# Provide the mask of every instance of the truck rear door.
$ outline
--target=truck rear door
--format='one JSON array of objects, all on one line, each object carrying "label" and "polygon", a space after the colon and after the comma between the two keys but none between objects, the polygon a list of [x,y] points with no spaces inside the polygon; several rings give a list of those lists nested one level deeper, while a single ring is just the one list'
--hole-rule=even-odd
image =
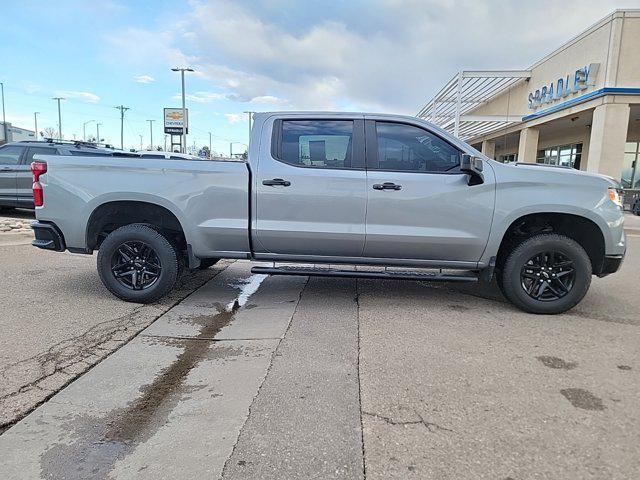
[{"label": "truck rear door", "polygon": [[484,168],[484,184],[468,186],[468,176],[459,170],[460,150],[436,134],[417,124],[367,119],[366,124],[368,194],[365,257],[461,262],[477,262],[485,248],[490,231],[495,199],[495,182],[492,168]]},{"label": "truck rear door", "polygon": [[256,254],[281,254],[285,255],[358,257],[362,255],[365,239],[366,187],[366,172],[364,166],[364,117],[354,118],[339,116],[332,118],[303,118],[299,117],[273,119],[273,128],[264,130],[272,132],[271,138],[262,138],[255,182],[256,200],[254,250]]},{"label": "truck rear door", "polygon": [[0,148],[0,205],[15,207],[17,203],[16,183],[17,171],[19,167],[20,161],[26,147],[15,145],[7,145]]}]

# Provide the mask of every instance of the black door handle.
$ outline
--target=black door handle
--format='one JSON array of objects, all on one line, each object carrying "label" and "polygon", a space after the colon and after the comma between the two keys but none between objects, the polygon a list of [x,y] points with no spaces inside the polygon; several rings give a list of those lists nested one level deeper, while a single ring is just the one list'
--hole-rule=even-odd
[{"label": "black door handle", "polygon": [[289,181],[278,178],[274,178],[276,179],[268,180],[264,180],[263,179],[262,184],[266,186],[283,186],[287,187],[291,185],[291,182]]},{"label": "black door handle", "polygon": [[395,184],[391,182],[386,182],[382,184],[375,184],[373,185],[373,189],[378,190],[401,190],[403,186]]}]

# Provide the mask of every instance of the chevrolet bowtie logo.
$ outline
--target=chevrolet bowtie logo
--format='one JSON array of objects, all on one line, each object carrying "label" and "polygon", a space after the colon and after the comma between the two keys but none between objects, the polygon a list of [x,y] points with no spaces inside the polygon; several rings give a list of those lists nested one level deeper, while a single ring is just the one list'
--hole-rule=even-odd
[{"label": "chevrolet bowtie logo", "polygon": [[182,113],[180,112],[172,112],[167,114],[167,117],[171,118],[173,120],[177,120],[182,118]]}]

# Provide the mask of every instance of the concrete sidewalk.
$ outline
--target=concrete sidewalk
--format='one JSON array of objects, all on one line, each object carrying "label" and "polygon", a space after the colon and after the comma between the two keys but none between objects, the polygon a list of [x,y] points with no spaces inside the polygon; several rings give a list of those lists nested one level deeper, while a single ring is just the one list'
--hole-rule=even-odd
[{"label": "concrete sidewalk", "polygon": [[121,478],[215,478],[220,475],[248,415],[250,406],[267,372],[273,354],[286,330],[304,284],[305,278],[274,278],[268,280],[269,288],[251,297],[251,302],[241,307],[236,302],[246,280],[250,278],[249,264],[237,262],[232,265],[161,318],[150,328],[35,411],[0,437],[0,479],[44,478],[51,479]]}]

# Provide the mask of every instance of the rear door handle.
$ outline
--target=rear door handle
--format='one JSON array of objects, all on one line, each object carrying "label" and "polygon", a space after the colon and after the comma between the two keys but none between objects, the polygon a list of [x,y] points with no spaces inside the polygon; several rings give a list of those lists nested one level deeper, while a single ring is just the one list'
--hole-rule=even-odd
[{"label": "rear door handle", "polygon": [[12,171],[13,169],[13,167],[7,166],[2,166],[1,168],[0,166],[0,171]]},{"label": "rear door handle", "polygon": [[373,185],[373,189],[378,190],[401,190],[403,186],[395,184],[391,182],[384,182],[386,183],[379,184],[375,184]]},{"label": "rear door handle", "polygon": [[283,186],[287,187],[291,185],[291,182],[280,178],[276,178],[274,179],[268,180],[264,180],[263,179],[262,184],[266,186]]}]

